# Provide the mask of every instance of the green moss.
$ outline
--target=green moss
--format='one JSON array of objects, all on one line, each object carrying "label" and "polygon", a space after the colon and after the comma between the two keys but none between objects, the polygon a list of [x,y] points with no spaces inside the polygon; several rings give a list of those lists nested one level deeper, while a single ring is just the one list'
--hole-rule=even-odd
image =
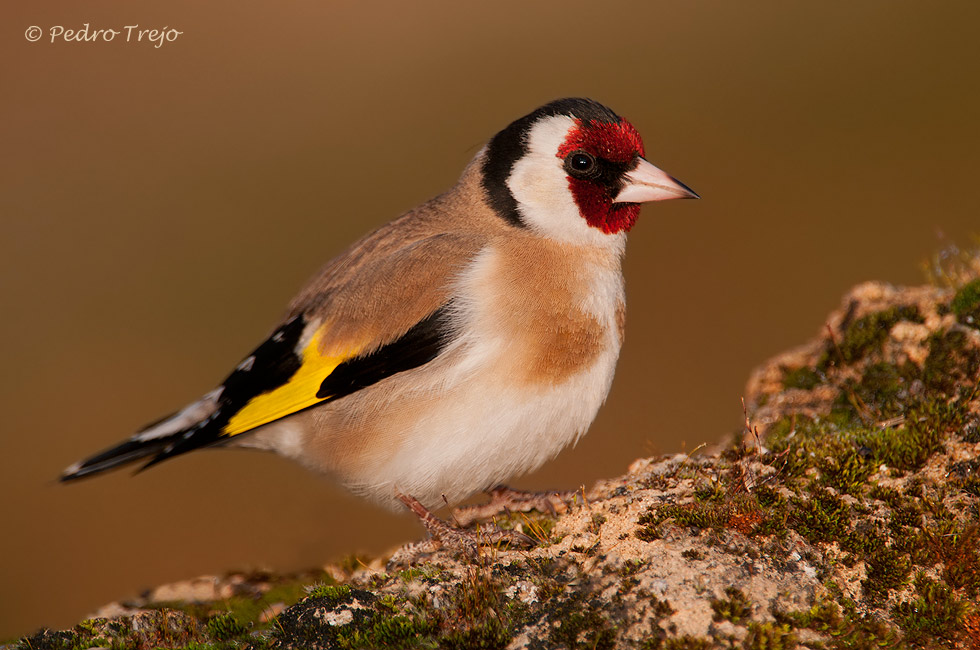
[{"label": "green moss", "polygon": [[785,504],[785,498],[776,490],[770,486],[766,485],[761,485],[752,492],[761,508],[769,509],[783,507]]},{"label": "green moss", "polygon": [[94,647],[107,647],[117,650],[133,648],[182,648],[193,645],[202,645],[210,642],[205,629],[190,616],[182,612],[171,610],[155,610],[139,614],[131,619],[114,620],[92,619],[83,622],[71,630],[57,631],[43,630],[20,640],[17,645],[18,650],[81,650]]},{"label": "green moss", "polygon": [[658,622],[673,615],[676,612],[667,600],[661,600],[655,596],[650,596],[649,599],[650,610],[649,611],[651,616]]},{"label": "green moss", "polygon": [[471,568],[465,580],[452,588],[446,595],[446,600],[451,606],[430,610],[429,615],[436,628],[435,639],[441,648],[503,648],[507,646],[517,630],[528,622],[528,606],[519,601],[506,599],[501,592],[510,582],[507,572],[487,566],[476,566]]},{"label": "green moss", "polygon": [[91,634],[98,634],[103,624],[105,623],[106,619],[85,619],[79,623],[76,627],[78,631]]},{"label": "green moss", "polygon": [[868,493],[869,497],[883,502],[893,508],[897,507],[902,501],[902,496],[896,489],[875,484],[871,488]]},{"label": "green moss", "polygon": [[718,529],[723,528],[726,522],[725,509],[718,507],[718,504],[687,504],[683,506],[665,506],[663,514],[670,518],[674,519],[677,524],[684,526],[688,526],[699,529]]},{"label": "green moss", "polygon": [[917,385],[922,376],[922,372],[916,364],[908,361],[898,366],[892,363],[870,359],[858,378],[846,377],[836,387],[840,389],[832,405],[831,417],[844,426],[859,425],[869,426],[879,422],[902,416],[911,398],[911,387]]},{"label": "green moss", "polygon": [[612,650],[616,645],[616,629],[601,611],[587,602],[582,594],[574,594],[573,596],[559,603],[551,617],[554,622],[550,630],[548,638],[549,647],[563,647],[569,650]]},{"label": "green moss", "polygon": [[726,598],[722,599],[713,599],[709,602],[714,613],[713,618],[716,621],[728,620],[736,624],[740,624],[751,616],[752,610],[752,604],[742,591],[734,587],[728,587],[725,591]]},{"label": "green moss", "polygon": [[866,487],[867,479],[877,468],[869,448],[860,441],[863,435],[854,436],[846,435],[841,437],[830,437],[811,447],[817,454],[814,458],[814,464],[821,472],[821,483],[834,488],[840,492],[859,496]]},{"label": "green moss", "polygon": [[566,590],[567,582],[564,573],[567,566],[568,558],[546,558],[530,558],[527,565],[531,570],[527,576],[528,580],[537,587],[539,599],[548,601],[560,597]]},{"label": "green moss", "polygon": [[[640,526],[634,533],[635,537],[644,541],[653,541],[661,538],[663,526],[667,524],[690,528],[695,535],[705,529],[717,532],[734,531],[750,536],[784,534],[786,527],[786,509],[783,497],[769,488],[763,487],[751,492],[733,493],[738,491],[727,488],[719,481],[703,484],[700,489],[700,499],[692,503],[680,504],[666,504],[652,508],[639,517],[637,522]],[[760,505],[760,497],[767,505]]]},{"label": "green moss", "polygon": [[826,543],[841,540],[848,531],[849,515],[849,508],[840,497],[826,490],[819,489],[814,491],[806,498],[796,498],[792,499],[793,508],[789,515],[788,523],[802,536],[812,543]]},{"label": "green moss", "polygon": [[634,532],[634,536],[641,541],[651,542],[662,538],[662,533],[656,525],[649,524],[640,527]]},{"label": "green moss", "polygon": [[663,645],[649,646],[651,648],[667,650],[711,650],[716,646],[713,642],[688,635],[687,635],[666,640]]},{"label": "green moss", "polygon": [[923,367],[923,380],[927,389],[951,396],[955,395],[958,388],[964,385],[976,385],[977,377],[980,370],[980,352],[970,344],[970,339],[966,332],[957,329],[932,333],[929,339],[929,354]]},{"label": "green moss", "polygon": [[397,574],[400,579],[407,583],[416,581],[420,578],[425,577],[425,571],[420,567],[415,567],[413,566],[398,572]]},{"label": "green moss", "polygon": [[905,417],[905,425],[893,429],[873,430],[865,432],[857,437],[857,441],[870,450],[872,462],[905,471],[912,471],[920,469],[932,455],[943,450],[945,440],[952,431],[961,426],[965,416],[964,405],[943,400],[927,400],[910,406]]},{"label": "green moss", "polygon": [[[644,613],[641,609],[640,616],[649,615],[649,630],[644,634],[644,638],[638,645],[632,646],[642,650],[663,650],[671,642],[668,638],[668,632],[664,625],[665,620],[675,613],[669,602],[651,595],[648,602],[649,606]],[[668,623],[667,628],[673,627]]]},{"label": "green moss", "polygon": [[570,546],[569,550],[573,552],[582,554],[588,557],[592,557],[597,553],[600,546],[600,540],[596,539],[595,542],[588,546],[578,544]]},{"label": "green moss", "polygon": [[722,485],[720,481],[707,481],[698,485],[695,489],[695,498],[699,501],[719,501],[724,500],[727,496],[727,492]]},{"label": "green moss", "polygon": [[951,311],[956,315],[958,322],[970,326],[980,328],[980,277],[966,284],[958,290],[950,304]]},{"label": "green moss", "polygon": [[[512,562],[507,565],[473,564],[463,580],[443,579],[445,591],[440,597],[439,606],[435,606],[429,591],[425,590],[410,598],[403,588],[397,593],[378,594],[344,585],[317,585],[305,601],[283,613],[273,634],[277,644],[286,647],[393,648],[505,648],[517,630],[528,623],[528,606],[519,601],[506,599],[501,591],[512,584],[515,574],[526,578],[531,562]],[[399,585],[399,580],[425,580],[425,574],[439,573],[432,567],[422,567],[420,571],[386,578],[386,586]]]},{"label": "green moss", "polygon": [[[199,620],[205,620],[212,616],[220,614],[231,614],[244,625],[250,625],[253,630],[267,629],[270,625],[269,619],[270,606],[277,603],[282,603],[287,607],[305,598],[310,587],[315,584],[336,582],[328,573],[312,573],[280,577],[268,576],[268,580],[274,584],[260,597],[249,594],[237,595],[227,599],[211,603],[163,602],[145,605],[145,609],[172,609],[184,612]],[[266,578],[264,574],[250,576],[251,579]]]},{"label": "green moss", "polygon": [[824,598],[817,601],[808,611],[793,611],[783,612],[777,608],[772,612],[777,622],[785,624],[795,628],[804,628],[811,629],[821,632],[833,632],[839,628],[843,620],[840,606],[829,598]]},{"label": "green moss", "polygon": [[[791,477],[800,477],[815,468],[819,471],[816,479],[823,485],[844,493],[860,496],[867,487],[867,480],[882,464],[903,471],[919,469],[933,454],[942,450],[947,436],[965,422],[965,399],[950,401],[942,399],[922,399],[909,405],[904,417],[904,425],[893,428],[867,426],[853,421],[813,420],[803,417],[778,421],[770,430],[769,443],[774,454],[783,459],[785,472]],[[886,493],[878,490],[879,497]]]},{"label": "green moss", "polygon": [[980,497],[980,476],[975,476],[962,479],[956,481],[956,486],[964,492],[974,497]]},{"label": "green moss", "polygon": [[838,437],[839,428],[828,421],[811,419],[804,416],[783,417],[770,426],[767,435],[767,441],[774,458],[779,457],[781,461],[781,470],[788,479],[801,476],[813,466],[814,459],[826,454],[817,453],[817,445],[823,445],[827,441]]},{"label": "green moss", "polygon": [[856,613],[854,603],[845,599],[838,592],[835,597],[844,601],[847,606],[843,608],[828,597],[817,601],[809,610],[800,612],[783,612],[777,610],[773,612],[776,621],[792,628],[810,629],[829,636],[827,644],[813,647],[825,647],[831,650],[879,650],[886,648],[897,650],[907,648],[906,644],[901,641],[901,635],[886,623],[873,616],[867,617]]},{"label": "green moss", "polygon": [[252,624],[254,628],[260,629],[269,625],[260,621],[264,618],[268,618],[271,604],[282,603],[287,607],[299,601],[306,596],[309,585],[316,583],[330,584],[335,582],[334,578],[324,572],[289,578],[278,582],[273,581],[273,585],[259,598],[249,595],[237,596],[221,604],[240,621]]},{"label": "green moss", "polygon": [[599,513],[594,513],[590,518],[588,530],[593,534],[598,535],[600,532],[602,524],[604,524],[606,520],[605,516]]},{"label": "green moss", "polygon": [[746,650],[786,650],[798,647],[796,636],[788,625],[769,622],[762,623],[750,622],[748,628],[748,633],[743,642],[742,647]]},{"label": "green moss", "polygon": [[497,576],[488,568],[474,567],[469,572],[465,580],[453,587],[448,596],[457,611],[454,615],[457,619],[472,623],[480,621],[491,615],[505,603],[501,594],[504,584],[503,579]]},{"label": "green moss", "polygon": [[896,534],[906,527],[918,527],[921,523],[922,515],[922,511],[918,504],[914,501],[908,501],[893,505],[889,527]]},{"label": "green moss", "polygon": [[867,315],[853,322],[845,329],[842,337],[835,347],[832,342],[818,364],[817,370],[822,371],[831,366],[839,363],[850,365],[860,360],[870,353],[879,349],[887,338],[892,327],[900,321],[924,322],[917,307],[909,305],[896,307]]},{"label": "green moss", "polygon": [[661,538],[661,532],[658,527],[662,522],[669,518],[669,514],[666,506],[650,508],[638,518],[637,523],[640,527],[635,533],[636,537],[644,541],[653,541]]},{"label": "green moss", "polygon": [[308,590],[308,598],[324,601],[320,604],[329,608],[333,608],[340,604],[351,602],[353,597],[351,587],[347,585],[340,585],[318,584]]},{"label": "green moss", "polygon": [[908,389],[921,375],[918,367],[911,363],[907,363],[900,367],[883,361],[869,365],[865,370],[860,379],[852,388],[858,401],[866,407],[873,415],[875,420],[879,421],[902,415],[909,395]]},{"label": "green moss", "polygon": [[780,538],[784,537],[788,530],[787,522],[788,520],[788,508],[782,506],[763,511],[763,518],[755,527],[752,532],[756,535],[765,536],[775,536]]},{"label": "green moss", "polygon": [[912,568],[912,563],[908,554],[890,547],[883,547],[872,553],[866,554],[866,578],[862,582],[862,589],[865,597],[875,602],[879,602],[886,598],[889,591],[900,587],[907,582]]},{"label": "green moss", "polygon": [[337,645],[343,649],[378,648],[406,649],[411,648],[435,648],[436,644],[430,638],[439,630],[434,622],[424,617],[413,618],[405,616],[376,616],[371,618],[367,624],[360,628],[338,635]]},{"label": "green moss", "polygon": [[859,438],[863,446],[870,451],[869,459],[877,466],[883,464],[891,468],[907,471],[919,469],[933,453],[942,449],[943,435],[937,430],[922,426],[918,423],[913,423],[909,426],[904,426],[891,429],[863,433]]},{"label": "green moss", "polygon": [[783,386],[787,389],[796,389],[811,390],[822,383],[822,379],[820,374],[807,366],[790,370],[786,369],[783,379]]},{"label": "green moss", "polygon": [[435,583],[440,581],[444,576],[444,570],[436,565],[430,563],[426,563],[418,566],[414,566],[398,572],[398,577],[405,582],[423,581],[429,583]]},{"label": "green moss", "polygon": [[953,588],[961,590],[969,597],[974,598],[980,594],[980,525],[973,521],[964,525],[955,520],[940,520],[925,528],[918,537],[920,563],[924,565],[941,564],[943,581]]},{"label": "green moss", "polygon": [[557,517],[549,513],[542,513],[534,511],[529,513],[519,513],[521,517],[521,522],[524,533],[535,539],[539,546],[546,546],[561,541],[553,536],[554,527],[557,521]]},{"label": "green moss", "polygon": [[687,504],[668,504],[651,509],[637,520],[642,527],[634,534],[640,539],[647,541],[658,539],[661,534],[660,526],[669,521],[679,526],[690,527],[696,532],[703,530],[712,530],[717,531],[734,530],[747,535],[772,534],[783,513],[778,508],[764,513],[754,494],[730,494],[723,489],[718,493],[725,495]]},{"label": "green moss", "polygon": [[[98,641],[104,640],[71,631],[60,631],[42,630],[32,635],[24,638],[15,646],[15,650],[83,650],[94,647],[100,647]],[[110,642],[106,641],[105,646],[108,646]]]},{"label": "green moss", "polygon": [[915,599],[898,604],[893,611],[893,615],[905,634],[906,640],[914,644],[921,644],[942,640],[952,645],[961,629],[968,607],[966,603],[959,600],[948,586],[929,579],[920,574],[915,581],[917,595]]},{"label": "green moss", "polygon": [[[374,593],[346,586],[320,585],[311,590],[311,596],[281,614],[272,632],[277,647],[394,648],[434,648],[436,644],[433,638],[440,627],[429,610],[415,606],[403,599],[380,598]],[[333,619],[323,616],[328,611],[344,618]]]},{"label": "green moss", "polygon": [[206,622],[205,627],[210,637],[219,641],[225,641],[240,637],[249,632],[249,626],[239,621],[231,612],[210,617]]},{"label": "green moss", "polygon": [[457,650],[494,650],[506,648],[512,636],[507,632],[499,622],[494,619],[490,619],[478,627],[461,630],[455,630],[439,639],[439,647]]},{"label": "green moss", "polygon": [[646,561],[639,559],[629,559],[624,561],[617,572],[618,576],[625,578],[633,576],[640,572],[646,565]]}]

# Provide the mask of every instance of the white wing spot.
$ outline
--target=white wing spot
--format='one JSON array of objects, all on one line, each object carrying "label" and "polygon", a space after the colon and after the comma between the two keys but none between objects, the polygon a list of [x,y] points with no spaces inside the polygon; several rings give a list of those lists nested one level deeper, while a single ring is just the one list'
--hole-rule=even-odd
[{"label": "white wing spot", "polygon": [[247,358],[240,363],[236,368],[237,371],[247,372],[251,370],[254,364],[255,360],[255,356],[253,355]]}]

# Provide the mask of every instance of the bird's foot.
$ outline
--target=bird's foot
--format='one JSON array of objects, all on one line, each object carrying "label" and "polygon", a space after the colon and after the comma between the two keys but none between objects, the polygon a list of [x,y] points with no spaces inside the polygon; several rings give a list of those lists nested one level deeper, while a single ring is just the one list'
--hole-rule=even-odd
[{"label": "bird's foot", "polygon": [[487,492],[491,498],[489,503],[462,507],[454,509],[454,517],[459,526],[466,527],[476,521],[487,520],[499,515],[514,512],[529,512],[534,510],[551,515],[556,515],[567,511],[570,503],[578,492],[571,491],[531,492],[513,489],[502,485],[493,488]]},{"label": "bird's foot", "polygon": [[506,545],[512,548],[530,548],[538,543],[532,538],[517,531],[500,529],[493,525],[485,525],[475,530],[466,530],[448,523],[438,518],[415,498],[398,492],[397,497],[417,516],[430,535],[431,539],[403,547],[392,558],[389,564],[399,565],[420,555],[432,553],[440,547],[462,552],[471,557],[478,556],[480,547]]},{"label": "bird's foot", "polygon": [[391,572],[412,566],[442,548],[440,541],[435,538],[430,538],[422,541],[405,544],[396,550],[389,559],[386,565],[386,570]]}]

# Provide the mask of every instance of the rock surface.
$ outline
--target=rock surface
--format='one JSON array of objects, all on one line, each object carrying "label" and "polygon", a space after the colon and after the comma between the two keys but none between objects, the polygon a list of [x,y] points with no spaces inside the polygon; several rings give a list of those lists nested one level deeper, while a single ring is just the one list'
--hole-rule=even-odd
[{"label": "rock surface", "polygon": [[475,558],[437,551],[408,566],[385,566],[385,558],[355,561],[302,575],[231,574],[158,587],[134,602],[113,604],[69,631],[43,631],[19,641],[17,648],[131,647],[136,648],[624,648],[667,649],[748,648],[980,648],[980,283],[975,280],[951,289],[899,289],[871,282],[852,290],[818,339],[769,361],[753,373],[748,387],[746,431],[718,452],[636,460],[626,473],[573,498],[561,515],[510,514],[497,521],[542,540],[529,552],[491,547]]}]

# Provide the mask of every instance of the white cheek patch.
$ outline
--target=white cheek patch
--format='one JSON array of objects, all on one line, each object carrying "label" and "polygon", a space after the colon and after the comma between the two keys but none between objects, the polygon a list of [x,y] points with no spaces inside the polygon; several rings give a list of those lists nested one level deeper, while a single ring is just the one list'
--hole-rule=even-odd
[{"label": "white cheek patch", "polygon": [[562,159],[556,154],[570,132],[576,125],[575,120],[567,116],[552,116],[541,119],[532,126],[527,137],[527,153],[515,163],[507,182],[508,187],[517,202],[519,211],[525,223],[532,229],[550,238],[576,244],[607,245],[623,238],[618,235],[608,235],[588,225],[573,198]]}]

